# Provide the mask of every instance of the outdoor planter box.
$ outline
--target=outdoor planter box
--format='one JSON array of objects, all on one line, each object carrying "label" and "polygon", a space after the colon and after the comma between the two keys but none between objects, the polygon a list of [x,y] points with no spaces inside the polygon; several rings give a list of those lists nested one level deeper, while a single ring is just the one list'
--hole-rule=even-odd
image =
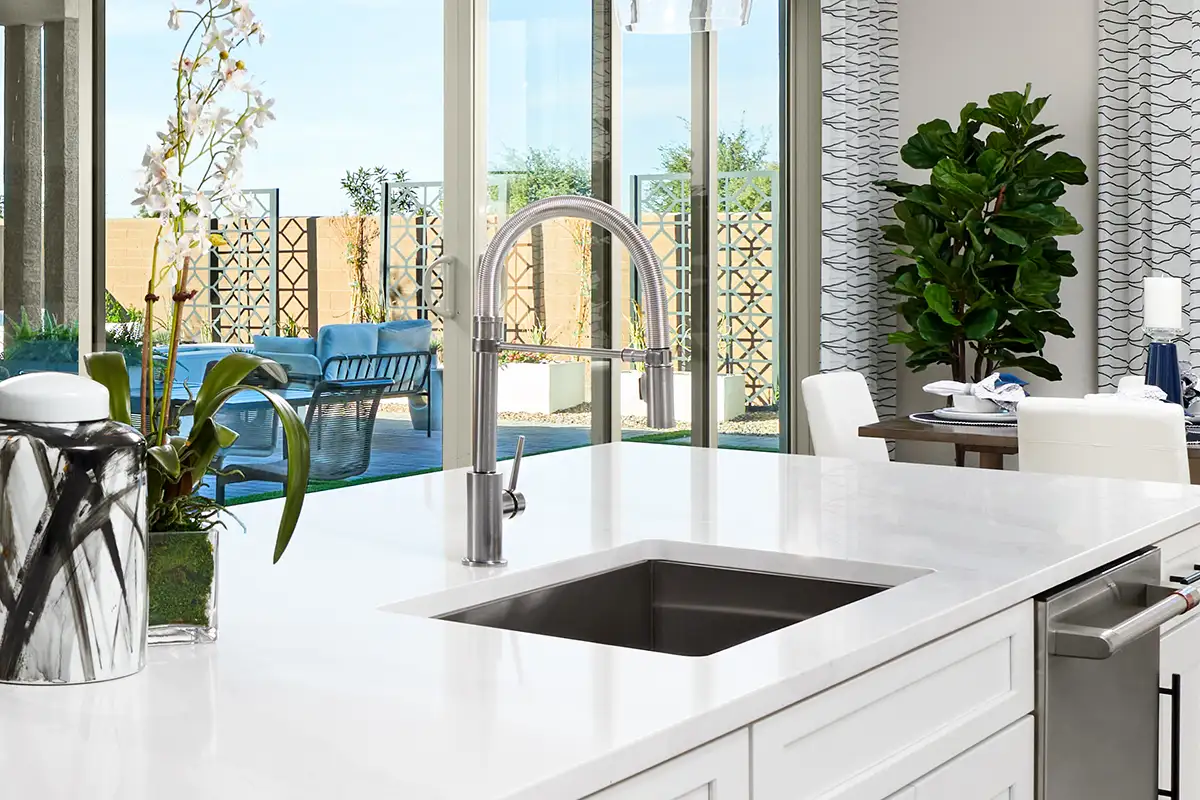
[{"label": "outdoor planter box", "polygon": [[577,406],[585,402],[585,382],[588,366],[586,362],[517,363],[502,364],[499,373],[498,407],[500,412],[544,414],[549,414]]},{"label": "outdoor planter box", "polygon": [[[746,414],[745,376],[741,374],[718,374],[717,379],[717,418],[719,422],[727,422]],[[621,373],[620,394],[622,416],[646,416],[646,404],[639,395],[639,380],[642,373],[637,371],[625,371]],[[678,423],[691,422],[691,399],[692,375],[686,372],[674,372],[674,384],[675,418]]]}]

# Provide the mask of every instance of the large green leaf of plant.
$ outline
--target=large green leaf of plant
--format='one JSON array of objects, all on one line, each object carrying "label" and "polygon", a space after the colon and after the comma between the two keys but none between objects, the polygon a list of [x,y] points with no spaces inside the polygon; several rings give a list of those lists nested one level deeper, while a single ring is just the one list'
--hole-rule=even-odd
[{"label": "large green leaf of plant", "polygon": [[943,346],[953,341],[955,328],[944,322],[937,313],[928,310],[918,318],[917,329],[925,341],[933,345]]},{"label": "large green leaf of plant", "polygon": [[931,181],[933,186],[950,196],[972,205],[981,205],[987,200],[988,180],[984,175],[970,172],[963,164],[948,158],[941,160],[932,170]]},{"label": "large green leaf of plant", "polygon": [[213,366],[211,370],[205,377],[196,398],[193,414],[195,425],[212,416],[223,401],[215,399],[231,387],[238,385],[255,370],[260,368],[277,381],[285,384],[288,380],[286,370],[276,362],[250,353],[236,352],[225,356]]},{"label": "large green leaf of plant", "polygon": [[937,119],[919,126],[917,132],[901,149],[900,154],[904,163],[916,169],[932,169],[942,158],[951,154],[944,142],[953,133],[948,121]]},{"label": "large green leaf of plant", "polygon": [[931,310],[935,312],[945,324],[958,327],[961,323],[954,313],[953,301],[946,286],[939,284],[931,283],[925,286],[923,295]]},{"label": "large green leaf of plant", "polygon": [[977,308],[970,311],[965,317],[963,323],[965,338],[970,341],[976,341],[986,338],[995,329],[999,314],[997,308]]},{"label": "large green leaf of plant", "polygon": [[97,382],[105,386],[109,393],[110,415],[112,420],[132,426],[130,387],[128,369],[124,357],[121,353],[109,352],[102,352],[85,355],[85,365],[90,377]]},{"label": "large green leaf of plant", "polygon": [[[278,531],[273,561],[278,561],[289,543],[303,507],[310,465],[310,442],[304,424],[291,406],[275,393],[262,387],[234,385],[205,394],[207,416],[201,418],[198,412],[192,430],[198,436],[207,437],[205,423],[232,396],[243,391],[255,391],[268,401],[280,420],[288,455],[286,477],[284,487],[284,507]],[[210,439],[193,439],[190,435],[186,450],[195,449],[197,453],[206,452],[213,445]],[[190,464],[186,452],[182,460]],[[201,395],[209,383],[206,379]],[[210,378],[218,371],[214,368]],[[198,399],[197,412],[201,409]],[[213,437],[217,433],[213,427]]]}]

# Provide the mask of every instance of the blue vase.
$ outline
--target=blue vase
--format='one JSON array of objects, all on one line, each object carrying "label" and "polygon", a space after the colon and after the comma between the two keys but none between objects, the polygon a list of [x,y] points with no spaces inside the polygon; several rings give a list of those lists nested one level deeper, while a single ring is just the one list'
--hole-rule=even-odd
[{"label": "blue vase", "polygon": [[1176,344],[1154,342],[1150,344],[1147,362],[1146,383],[1157,386],[1165,392],[1167,402],[1182,404],[1182,387],[1177,348]]}]

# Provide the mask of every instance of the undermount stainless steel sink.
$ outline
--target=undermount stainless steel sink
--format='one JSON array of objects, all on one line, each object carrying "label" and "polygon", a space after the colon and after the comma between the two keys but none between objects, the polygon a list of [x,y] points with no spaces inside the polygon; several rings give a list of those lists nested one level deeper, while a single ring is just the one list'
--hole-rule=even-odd
[{"label": "undermount stainless steel sink", "polygon": [[437,618],[456,622],[684,656],[710,655],[884,591],[886,586],[653,559],[649,559],[444,614]]}]

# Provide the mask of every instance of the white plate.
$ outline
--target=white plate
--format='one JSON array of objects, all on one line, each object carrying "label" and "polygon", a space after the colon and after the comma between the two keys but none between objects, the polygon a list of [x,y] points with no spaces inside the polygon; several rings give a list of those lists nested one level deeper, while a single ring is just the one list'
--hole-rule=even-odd
[{"label": "white plate", "polygon": [[1003,421],[1016,422],[1017,414],[1007,411],[989,412],[973,412],[952,408],[943,407],[932,410],[937,418],[954,421],[985,422]]}]

